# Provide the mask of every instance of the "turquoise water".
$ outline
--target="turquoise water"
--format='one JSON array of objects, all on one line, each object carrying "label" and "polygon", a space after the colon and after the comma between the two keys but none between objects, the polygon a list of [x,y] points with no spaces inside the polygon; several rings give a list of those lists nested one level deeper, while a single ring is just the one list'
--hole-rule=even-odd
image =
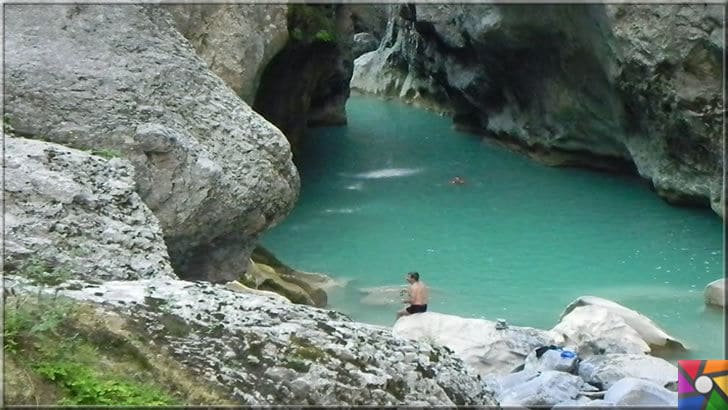
[{"label": "turquoise water", "polygon": [[[285,262],[301,270],[321,272],[350,281],[344,289],[329,292],[332,307],[364,322],[391,325],[401,304],[371,305],[363,303],[360,288],[403,285],[405,272],[416,270],[432,290],[430,310],[469,317],[504,318],[513,324],[551,329],[566,305],[581,294],[608,298],[645,314],[675,336],[682,339],[693,349],[685,358],[724,358],[722,312],[703,305],[704,285],[723,276],[722,221],[709,210],[670,207],[637,179],[571,168],[550,168],[452,129],[450,119],[401,104],[364,97],[352,97],[347,105],[349,124],[345,127],[312,129],[305,138],[299,162],[303,188],[297,206],[288,218],[264,236],[261,242]],[[465,186],[450,185],[449,180],[458,174],[467,180]]]}]

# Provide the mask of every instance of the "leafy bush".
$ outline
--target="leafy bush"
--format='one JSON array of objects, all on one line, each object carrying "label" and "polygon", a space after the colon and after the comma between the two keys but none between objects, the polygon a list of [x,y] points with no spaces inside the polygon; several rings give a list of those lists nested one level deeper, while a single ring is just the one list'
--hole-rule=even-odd
[{"label": "leafy bush", "polygon": [[64,405],[122,405],[143,406],[176,404],[174,399],[166,393],[148,384],[105,373],[98,369],[100,355],[97,346],[82,339],[73,326],[75,316],[79,313],[79,306],[69,300],[40,292],[36,295],[15,296],[6,291],[14,298],[6,298],[5,319],[3,332],[6,354],[11,355],[15,363],[22,363],[30,369],[38,376],[60,387],[65,396],[57,404]]},{"label": "leafy bush", "polygon": [[102,378],[85,366],[81,364],[65,361],[45,361],[34,366],[37,373],[41,376],[61,386],[68,394],[57,404],[66,405],[168,405],[174,403],[166,394],[148,386],[116,380],[112,378]]},{"label": "leafy bush", "polygon": [[302,4],[289,4],[288,20],[289,34],[294,41],[306,43],[320,42],[327,43],[336,41],[335,10],[336,5],[318,4],[314,5]]},{"label": "leafy bush", "polygon": [[54,286],[63,283],[71,278],[71,273],[66,269],[62,267],[54,267],[45,261],[36,257],[32,257],[24,262],[16,272],[19,275],[29,279],[36,285],[45,286]]},{"label": "leafy bush", "polygon": [[66,319],[74,311],[74,306],[66,301],[59,300],[54,296],[43,295],[39,293],[33,302],[30,296],[22,297],[16,297],[14,301],[5,304],[3,333],[4,343],[4,350],[10,353],[17,353],[24,345],[28,346],[32,345],[33,340],[39,338],[46,338],[50,335],[58,336],[58,331]]}]

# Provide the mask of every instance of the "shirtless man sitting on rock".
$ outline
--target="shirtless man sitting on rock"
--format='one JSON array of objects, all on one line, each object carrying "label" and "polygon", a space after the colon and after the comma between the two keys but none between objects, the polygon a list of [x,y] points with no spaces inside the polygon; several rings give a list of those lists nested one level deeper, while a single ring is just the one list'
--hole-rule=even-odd
[{"label": "shirtless man sitting on rock", "polygon": [[411,272],[406,275],[406,280],[410,285],[408,291],[409,298],[403,301],[403,303],[411,304],[407,308],[402,310],[397,313],[397,318],[408,315],[419,313],[426,312],[428,299],[428,290],[424,283],[419,280],[419,272]]}]

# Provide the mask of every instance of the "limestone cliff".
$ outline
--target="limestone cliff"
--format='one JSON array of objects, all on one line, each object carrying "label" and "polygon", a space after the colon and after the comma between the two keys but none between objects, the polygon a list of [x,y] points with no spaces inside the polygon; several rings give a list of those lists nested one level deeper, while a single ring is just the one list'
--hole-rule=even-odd
[{"label": "limestone cliff", "polygon": [[403,4],[392,11],[386,36],[378,50],[358,57],[351,85],[354,90],[399,98],[441,111],[452,111],[455,125],[485,135],[548,164],[585,166],[618,171],[634,172],[651,181],[658,193],[668,200],[679,203],[710,205],[721,216],[722,123],[721,78],[723,42],[721,35],[722,5],[555,5],[471,4],[467,5]]},{"label": "limestone cliff", "polygon": [[286,4],[191,4],[183,3],[164,6],[174,18],[176,27],[190,42],[198,53],[208,64],[211,70],[221,78],[248,104],[253,104],[262,73],[270,61],[285,45],[288,40],[287,15],[288,10]]},{"label": "limestone cliff", "polygon": [[314,5],[298,4],[289,6],[288,16],[289,42],[264,70],[253,108],[283,131],[293,146],[294,151],[306,126],[325,125],[338,125],[346,123],[345,103],[349,95],[349,83],[353,68],[353,59],[351,53],[351,43],[353,35],[353,23],[349,5],[323,4]]},{"label": "limestone cliff", "polygon": [[80,149],[114,150],[134,165],[137,189],[142,199],[159,220],[175,271],[182,277],[222,281],[236,279],[245,271],[258,234],[284,217],[292,207],[299,191],[299,176],[292,162],[289,145],[282,133],[250,108],[218,77],[214,75],[175,27],[169,15],[159,7],[131,5],[10,5],[5,10],[7,19],[5,43],[5,116],[19,136],[50,141]]}]

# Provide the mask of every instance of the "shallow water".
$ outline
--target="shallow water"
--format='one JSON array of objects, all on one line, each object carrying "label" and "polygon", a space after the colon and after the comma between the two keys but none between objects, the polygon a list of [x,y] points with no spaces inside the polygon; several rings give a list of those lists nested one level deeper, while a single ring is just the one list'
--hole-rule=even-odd
[{"label": "shallow water", "polygon": [[[332,307],[361,321],[390,326],[402,304],[377,304],[387,297],[364,299],[361,288],[403,285],[405,272],[418,271],[432,290],[430,310],[470,317],[505,318],[511,324],[548,329],[555,325],[565,306],[579,295],[592,295],[608,298],[645,314],[670,333],[686,342],[693,350],[680,358],[724,358],[722,311],[704,306],[703,291],[706,284],[723,276],[722,221],[709,210],[670,207],[637,179],[571,168],[551,168],[452,129],[450,119],[404,105],[365,97],[352,97],[347,105],[349,124],[345,127],[313,129],[306,135],[301,154],[302,191],[296,208],[282,224],[265,234],[261,242],[286,263],[301,270],[322,272],[351,281],[341,290],[329,292]],[[467,181],[464,185],[450,185],[449,180],[458,174]]]}]

